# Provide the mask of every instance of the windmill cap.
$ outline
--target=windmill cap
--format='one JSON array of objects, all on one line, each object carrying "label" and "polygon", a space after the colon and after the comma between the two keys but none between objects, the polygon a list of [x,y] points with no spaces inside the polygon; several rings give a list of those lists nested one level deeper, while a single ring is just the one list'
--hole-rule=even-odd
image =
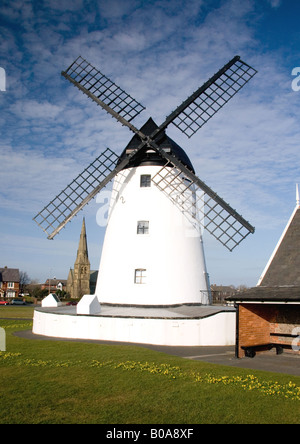
[{"label": "windmill cap", "polygon": [[[165,165],[168,161],[157,153],[155,150],[145,146],[133,158],[126,166],[124,169],[140,166],[156,165],[161,166]],[[192,163],[184,150],[163,132],[160,136],[158,140],[155,141],[158,146],[170,154],[175,155],[177,159],[181,161],[188,169],[195,173]],[[135,134],[124,150],[118,160],[118,164],[128,155],[140,145],[141,139]],[[139,130],[147,136],[150,136],[158,127],[151,117]]]}]

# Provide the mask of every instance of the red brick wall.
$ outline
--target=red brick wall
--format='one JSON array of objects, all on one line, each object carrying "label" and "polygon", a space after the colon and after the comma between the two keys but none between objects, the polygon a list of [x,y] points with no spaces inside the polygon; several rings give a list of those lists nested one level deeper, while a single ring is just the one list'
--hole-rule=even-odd
[{"label": "red brick wall", "polygon": [[270,333],[284,333],[291,334],[293,326],[300,325],[300,306],[295,305],[267,304],[262,303],[258,304],[252,303],[244,304],[238,304],[239,316],[238,340],[239,344],[238,351],[238,357],[242,357],[245,355],[242,346],[259,345],[261,344],[276,343],[291,345],[292,338],[274,336],[270,336]]},{"label": "red brick wall", "polygon": [[255,345],[261,344],[268,343],[270,339],[270,326],[269,321],[266,317],[267,313],[265,313],[270,311],[270,306],[262,306],[262,304],[239,304],[239,329],[238,333],[239,341],[239,345],[238,356],[240,357],[244,356],[244,350],[240,347],[244,346]]},{"label": "red brick wall", "polygon": [[19,284],[18,282],[14,282],[14,287],[12,288],[8,288],[8,282],[3,282],[1,290],[4,292],[14,291],[16,295],[16,298],[18,295],[20,290],[19,288]]}]

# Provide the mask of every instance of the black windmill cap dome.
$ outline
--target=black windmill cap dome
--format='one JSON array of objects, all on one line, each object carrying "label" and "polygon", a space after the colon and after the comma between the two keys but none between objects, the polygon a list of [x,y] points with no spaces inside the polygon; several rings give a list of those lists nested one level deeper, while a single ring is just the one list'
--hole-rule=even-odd
[{"label": "black windmill cap dome", "polygon": [[[133,167],[149,165],[155,165],[162,166],[166,164],[167,160],[161,156],[154,150],[146,146],[145,145],[138,153],[125,167],[124,169]],[[163,132],[155,142],[161,148],[166,150],[169,154],[173,154],[190,170],[194,173],[195,171],[189,158],[183,149],[175,142]],[[118,165],[123,160],[134,150],[137,149],[141,142],[141,140],[138,135],[134,135],[120,156],[118,161]],[[151,117],[139,130],[147,136],[150,136],[158,127]]]}]

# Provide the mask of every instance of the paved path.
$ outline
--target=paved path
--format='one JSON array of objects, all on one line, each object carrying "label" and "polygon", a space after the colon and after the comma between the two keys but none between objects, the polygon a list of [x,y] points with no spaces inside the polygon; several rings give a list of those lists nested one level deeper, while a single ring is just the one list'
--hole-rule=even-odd
[{"label": "paved path", "polygon": [[293,355],[288,353],[284,353],[280,355],[276,355],[275,351],[270,351],[266,353],[257,355],[253,358],[245,358],[239,359],[235,358],[235,346],[193,346],[189,347],[171,346],[165,346],[146,344],[141,344],[95,340],[55,338],[33,334],[31,330],[26,330],[13,333],[17,336],[28,339],[64,341],[87,342],[112,345],[133,345],[146,348],[171,355],[215,364],[255,370],[259,370],[275,372],[293,375],[300,376],[300,355]]}]

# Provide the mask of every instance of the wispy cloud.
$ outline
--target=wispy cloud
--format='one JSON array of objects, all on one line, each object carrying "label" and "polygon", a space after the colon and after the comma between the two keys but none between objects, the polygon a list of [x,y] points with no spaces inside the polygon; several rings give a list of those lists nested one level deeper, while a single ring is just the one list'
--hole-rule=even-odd
[{"label": "wispy cloud", "polygon": [[267,0],[268,2],[269,4],[270,2],[271,7],[276,8],[277,8],[281,5],[282,1],[283,0]]}]

